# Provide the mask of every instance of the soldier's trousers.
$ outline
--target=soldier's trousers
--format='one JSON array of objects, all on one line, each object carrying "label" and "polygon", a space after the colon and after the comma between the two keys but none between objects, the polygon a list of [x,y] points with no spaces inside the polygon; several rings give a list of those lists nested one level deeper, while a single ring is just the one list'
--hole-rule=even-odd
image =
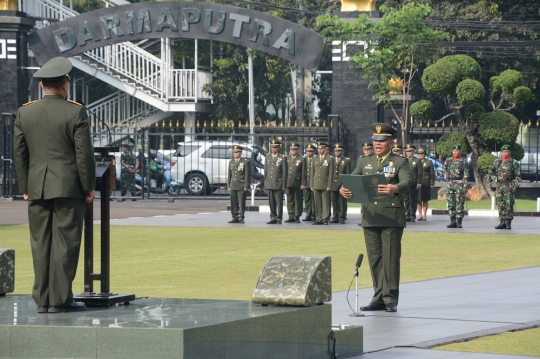
[{"label": "soldier's trousers", "polygon": [[230,190],[231,209],[232,219],[244,220],[245,216],[245,206],[247,191],[241,190]]},{"label": "soldier's trousers", "polygon": [[448,213],[450,217],[463,218],[464,208],[466,197],[464,191],[464,187],[462,181],[448,181],[447,184],[446,193]]},{"label": "soldier's trousers", "polygon": [[28,212],[32,254],[35,278],[32,294],[33,299],[38,306],[60,306],[71,304],[73,300],[72,283],[75,277],[79,258],[84,215],[84,200],[71,198],[57,198],[46,200],[31,200],[28,204]]},{"label": "soldier's trousers", "polygon": [[285,191],[287,198],[287,206],[288,214],[290,219],[295,219],[301,216],[303,211],[303,191],[299,188],[287,187]]},{"label": "soldier's trousers", "polygon": [[325,190],[314,190],[315,213],[316,219],[318,222],[322,222],[329,221],[330,217],[330,213],[331,201],[330,192]]},{"label": "soldier's trousers", "polygon": [[405,193],[404,192],[404,196],[406,215],[406,219],[416,219],[416,215],[418,198],[418,190],[416,184],[415,185],[411,185],[410,188],[409,192]]},{"label": "soldier's trousers", "polygon": [[267,189],[269,201],[270,212],[270,216],[271,220],[276,220],[281,221],[283,216],[283,193],[281,189],[276,190],[272,189],[272,190]]},{"label": "soldier's trousers", "polygon": [[374,293],[371,303],[393,303],[398,304],[399,294],[400,268],[401,246],[401,240],[404,228],[396,227],[363,227],[364,236],[373,283]]},{"label": "soldier's trousers", "polygon": [[345,220],[347,215],[347,201],[344,197],[340,195],[339,191],[331,191],[332,215],[332,219],[335,220]]},{"label": "soldier's trousers", "polygon": [[498,184],[496,191],[496,200],[498,208],[499,216],[499,221],[506,220],[512,220],[514,212],[514,193],[513,189],[510,185],[502,184]]},{"label": "soldier's trousers", "polygon": [[129,173],[122,173],[121,176],[121,195],[124,196],[129,192],[132,196],[135,196],[135,174]]},{"label": "soldier's trousers", "polygon": [[313,193],[309,187],[303,190],[303,195],[305,206],[306,218],[311,219],[315,218],[315,213],[314,202]]}]

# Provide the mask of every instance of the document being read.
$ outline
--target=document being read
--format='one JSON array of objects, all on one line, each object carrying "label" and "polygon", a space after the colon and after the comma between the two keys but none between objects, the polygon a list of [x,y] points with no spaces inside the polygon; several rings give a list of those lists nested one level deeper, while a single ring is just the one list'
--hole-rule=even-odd
[{"label": "document being read", "polygon": [[393,196],[392,194],[382,195],[378,193],[378,184],[388,184],[384,173],[380,174],[362,175],[352,175],[340,174],[343,186],[352,192],[352,197],[348,199],[349,202],[366,204],[376,202],[383,202],[392,200]]}]

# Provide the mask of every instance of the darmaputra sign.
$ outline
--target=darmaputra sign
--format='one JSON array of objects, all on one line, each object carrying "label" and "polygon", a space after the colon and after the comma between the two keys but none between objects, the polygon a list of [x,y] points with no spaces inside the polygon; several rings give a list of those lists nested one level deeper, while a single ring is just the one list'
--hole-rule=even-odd
[{"label": "darmaputra sign", "polygon": [[283,58],[308,69],[315,70],[322,55],[324,44],[323,38],[315,32],[299,25],[281,18],[255,11],[213,3],[189,2],[145,2],[97,10],[55,23],[29,35],[28,42],[39,64],[42,65],[51,58],[58,56],[70,57],[92,49],[121,42],[153,38],[182,38],[211,40],[230,43],[252,48]]}]

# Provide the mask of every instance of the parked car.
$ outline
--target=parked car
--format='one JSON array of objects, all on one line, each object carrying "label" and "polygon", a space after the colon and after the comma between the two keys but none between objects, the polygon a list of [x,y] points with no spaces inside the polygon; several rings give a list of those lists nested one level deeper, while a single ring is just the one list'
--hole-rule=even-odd
[{"label": "parked car", "polygon": [[[535,182],[540,181],[540,155],[535,152],[529,151],[524,153],[524,157],[519,161],[520,165],[520,169],[522,180],[525,181]],[[497,157],[501,157],[501,152],[492,152],[492,156],[493,155]]]},{"label": "parked car", "polygon": [[192,195],[200,195],[209,194],[220,187],[226,186],[228,173],[228,163],[233,156],[232,145],[239,145],[243,147],[242,157],[246,158],[250,158],[253,150],[257,149],[262,156],[262,162],[264,165],[264,158],[268,153],[266,150],[259,146],[247,143],[234,142],[230,141],[194,141],[192,142],[180,142],[175,152],[171,154],[171,158],[176,161],[176,165],[173,169],[173,177],[178,179],[184,186],[188,193]]}]

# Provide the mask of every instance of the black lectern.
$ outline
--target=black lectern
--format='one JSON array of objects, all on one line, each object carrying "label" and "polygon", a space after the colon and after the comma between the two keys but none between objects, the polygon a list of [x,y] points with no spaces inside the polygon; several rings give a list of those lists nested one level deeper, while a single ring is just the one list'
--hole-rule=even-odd
[{"label": "black lectern", "polygon": [[[85,214],[84,243],[84,292],[78,295],[74,296],[75,300],[83,302],[89,306],[109,306],[119,303],[129,304],[129,302],[135,299],[135,294],[116,294],[110,292],[110,208],[109,181],[110,171],[109,166],[112,162],[109,160],[109,152],[119,152],[119,147],[96,147],[94,149],[96,156],[96,191],[100,191],[101,201],[101,273],[94,273],[93,262],[94,257],[93,248],[94,231],[93,230],[93,203],[86,203]],[[101,281],[101,291],[97,293],[93,291],[93,281]]]}]

